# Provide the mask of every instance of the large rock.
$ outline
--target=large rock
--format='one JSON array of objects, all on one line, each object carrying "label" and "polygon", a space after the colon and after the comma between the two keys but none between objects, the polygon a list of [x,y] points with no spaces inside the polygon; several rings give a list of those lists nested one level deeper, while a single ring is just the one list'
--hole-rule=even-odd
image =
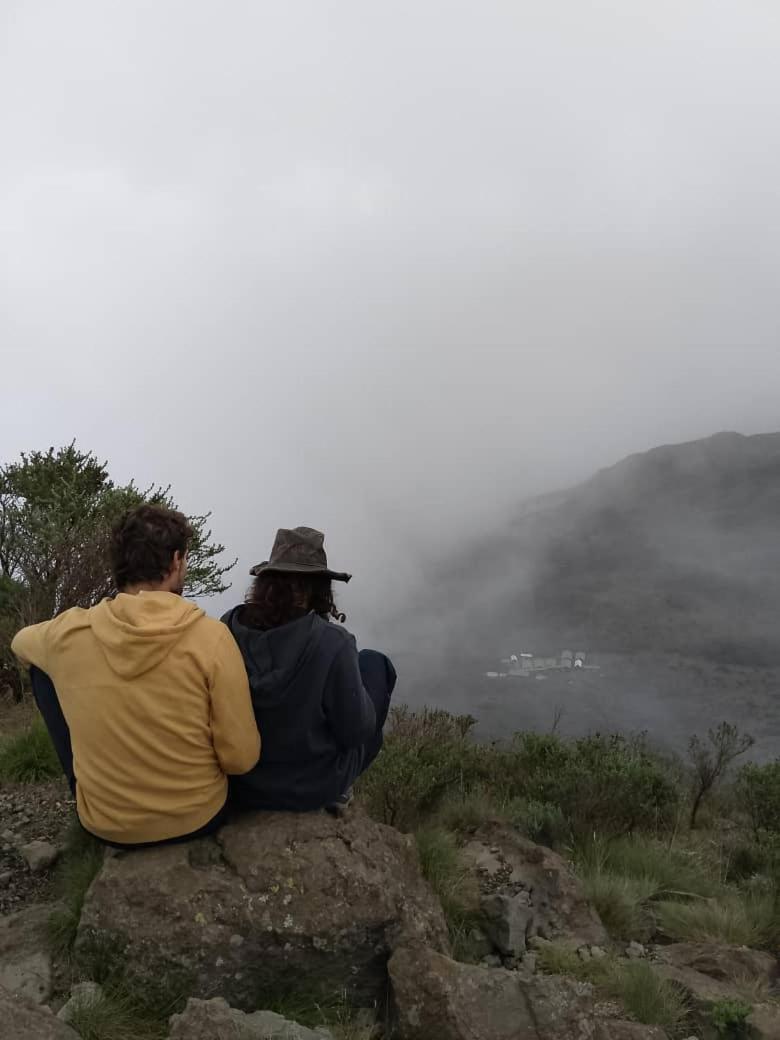
[{"label": "large rock", "polygon": [[325,1040],[332,1039],[332,1034],[324,1029],[311,1030],[270,1011],[259,1011],[249,1014],[233,1009],[222,997],[205,1001],[196,999],[188,1000],[185,1011],[171,1017],[169,1040]]},{"label": "large rock", "polygon": [[479,904],[485,919],[485,928],[501,952],[517,956],[522,954],[526,940],[537,936],[571,943],[576,946],[601,946],[610,943],[606,931],[594,909],[589,904],[580,883],[564,860],[552,850],[534,844],[506,826],[489,822],[479,829],[463,849],[463,856],[472,878],[472,899]]},{"label": "large rock", "polygon": [[121,854],[107,858],[86,899],[77,937],[76,955],[83,975],[91,976],[97,961],[117,960],[146,987],[183,991],[199,999],[220,995],[236,1007],[250,1011],[263,1006],[265,995],[285,993],[299,984],[324,995],[347,992],[353,1002],[371,1004],[386,991],[386,960],[399,942],[420,942],[447,951],[447,931],[440,905],[421,876],[412,840],[355,812],[338,821],[327,814],[259,813],[245,816],[222,829],[217,838]]},{"label": "large rock", "polygon": [[780,1040],[780,1005],[767,1003],[755,1006],[747,1020],[747,1024],[750,1030],[750,1036],[756,1040]]},{"label": "large rock", "polygon": [[729,983],[738,980],[762,983],[771,988],[778,978],[778,962],[771,954],[743,947],[702,943],[676,943],[671,945],[656,947],[655,958],[660,962],[678,968],[690,968],[714,979]]},{"label": "large rock", "polygon": [[567,978],[528,975],[497,968],[488,968],[458,963],[441,954],[420,948],[402,948],[395,952],[388,965],[401,1040],[557,1040],[589,1040],[594,1030],[591,986]]},{"label": "large rock", "polygon": [[0,986],[13,995],[19,995],[36,1004],[42,1004],[49,998],[51,991],[51,960],[47,949],[46,928],[52,907],[34,905],[0,919]]},{"label": "large rock", "polygon": [[69,1026],[58,1020],[48,1008],[39,1006],[28,1001],[14,996],[0,988],[0,1036],[13,1040],[79,1040],[78,1035]]},{"label": "large rock", "polygon": [[768,997],[777,979],[778,967],[776,959],[767,953],[746,948],[700,943],[678,943],[656,948],[654,967],[658,974],[682,987],[700,1009],[706,1010],[719,1000],[755,998],[763,994]]}]

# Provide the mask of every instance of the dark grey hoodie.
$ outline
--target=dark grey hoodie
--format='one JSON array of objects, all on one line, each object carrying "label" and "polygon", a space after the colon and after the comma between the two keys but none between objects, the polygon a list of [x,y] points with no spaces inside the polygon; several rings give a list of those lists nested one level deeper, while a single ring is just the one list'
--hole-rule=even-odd
[{"label": "dark grey hoodie", "polygon": [[243,655],[248,674],[255,717],[263,740],[260,762],[251,772],[231,779],[231,796],[245,807],[301,811],[316,810],[333,801],[349,787],[360,771],[364,743],[375,735],[377,723],[374,706],[362,683],[355,639],[347,630],[312,613],[297,621],[265,631],[246,626],[240,621],[242,609],[239,605],[221,618],[231,631]]}]

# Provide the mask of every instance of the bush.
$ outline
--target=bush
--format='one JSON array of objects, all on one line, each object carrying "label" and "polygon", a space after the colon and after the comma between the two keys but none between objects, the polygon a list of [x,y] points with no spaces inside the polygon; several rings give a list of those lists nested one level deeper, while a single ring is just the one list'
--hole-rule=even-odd
[{"label": "bush", "polygon": [[754,834],[758,838],[763,834],[780,834],[780,760],[763,765],[747,764],[740,772],[737,787],[741,803],[749,816]]},{"label": "bush", "polygon": [[559,847],[569,839],[571,829],[566,817],[560,806],[547,802],[517,800],[509,806],[512,821],[525,836],[534,842],[552,848]]},{"label": "bush", "polygon": [[[452,816],[458,800],[465,805],[478,796],[479,809],[510,816],[532,839],[554,845],[595,832],[608,836],[624,835],[635,830],[664,827],[675,820],[678,810],[680,785],[667,764],[649,751],[641,738],[595,735],[568,743],[554,734],[519,733],[510,746],[473,744],[467,736],[475,721],[469,716],[454,716],[442,711],[411,712],[405,708],[395,709],[383,752],[359,783],[359,792],[373,818],[406,830],[413,829],[444,804]],[[478,825],[474,802],[468,807],[472,822]]]},{"label": "bush", "polygon": [[380,821],[403,830],[410,830],[434,810],[448,791],[458,786],[464,790],[473,783],[471,764],[475,749],[467,740],[469,731],[476,722],[471,716],[454,716],[444,711],[425,709],[420,713],[410,712],[405,706],[392,710],[390,732],[386,737],[383,749],[371,768],[360,780],[358,790],[370,814]]},{"label": "bush", "polygon": [[0,746],[0,780],[27,783],[33,783],[48,780],[62,776],[62,769],[45,725],[41,717],[36,717],[28,728],[5,739]]},{"label": "bush", "polygon": [[725,999],[714,1003],[711,1012],[711,1020],[714,1028],[719,1036],[727,1038],[740,1038],[748,1035],[748,1028],[747,1019],[751,1012],[751,1005],[739,1000]]}]

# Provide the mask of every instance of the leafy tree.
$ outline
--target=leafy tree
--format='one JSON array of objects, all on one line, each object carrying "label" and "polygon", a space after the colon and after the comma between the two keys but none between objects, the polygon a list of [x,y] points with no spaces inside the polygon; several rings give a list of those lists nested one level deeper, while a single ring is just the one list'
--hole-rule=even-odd
[{"label": "leafy tree", "polygon": [[[24,625],[45,620],[72,606],[88,607],[114,592],[108,557],[109,534],[116,519],[127,510],[145,501],[176,508],[168,487],[152,486],[143,490],[133,483],[118,485],[110,479],[106,462],[100,462],[91,452],[82,452],[73,443],[66,447],[22,454],[19,461],[0,467],[0,671],[10,663],[8,644],[12,632]],[[225,547],[213,541],[207,514],[188,517],[195,533],[190,550],[186,593],[192,597],[219,594],[229,587],[224,578],[236,562],[221,567],[218,560]]]},{"label": "leafy tree", "polygon": [[706,742],[694,735],[689,742],[689,757],[693,770],[693,796],[690,819],[690,829],[695,828],[698,812],[705,796],[712,790],[727,771],[732,762],[752,747],[755,742],[752,736],[741,733],[736,725],[732,725],[724,721],[718,727],[709,730]]}]

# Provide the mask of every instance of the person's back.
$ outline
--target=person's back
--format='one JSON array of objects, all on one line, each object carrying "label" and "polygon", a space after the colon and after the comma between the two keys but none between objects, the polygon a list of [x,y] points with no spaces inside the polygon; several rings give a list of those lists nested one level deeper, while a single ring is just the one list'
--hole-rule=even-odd
[{"label": "person's back", "polygon": [[252,771],[231,780],[231,796],[236,804],[248,808],[307,811],[343,804],[356,777],[371,763],[381,748],[383,727],[395,681],[395,670],[384,654],[368,650],[358,652],[353,635],[329,620],[332,616],[344,619],[335,609],[331,580],[349,581],[349,575],[329,570],[321,533],[309,528],[280,529],[270,562],[253,567],[255,582],[246,602],[222,617],[241,650],[248,673],[255,716],[264,738],[264,757]]},{"label": "person's back", "polygon": [[[128,845],[171,840],[199,831],[220,815],[227,798],[227,774],[248,771],[258,760],[259,744],[243,661],[225,627],[180,596],[183,572],[168,583],[149,578],[121,584],[129,590],[88,610],[74,608],[49,621],[20,631],[11,648],[23,662],[43,670],[53,682],[69,733],[79,817],[85,828],[104,840]],[[140,523],[154,527],[155,514],[141,512]]]}]

